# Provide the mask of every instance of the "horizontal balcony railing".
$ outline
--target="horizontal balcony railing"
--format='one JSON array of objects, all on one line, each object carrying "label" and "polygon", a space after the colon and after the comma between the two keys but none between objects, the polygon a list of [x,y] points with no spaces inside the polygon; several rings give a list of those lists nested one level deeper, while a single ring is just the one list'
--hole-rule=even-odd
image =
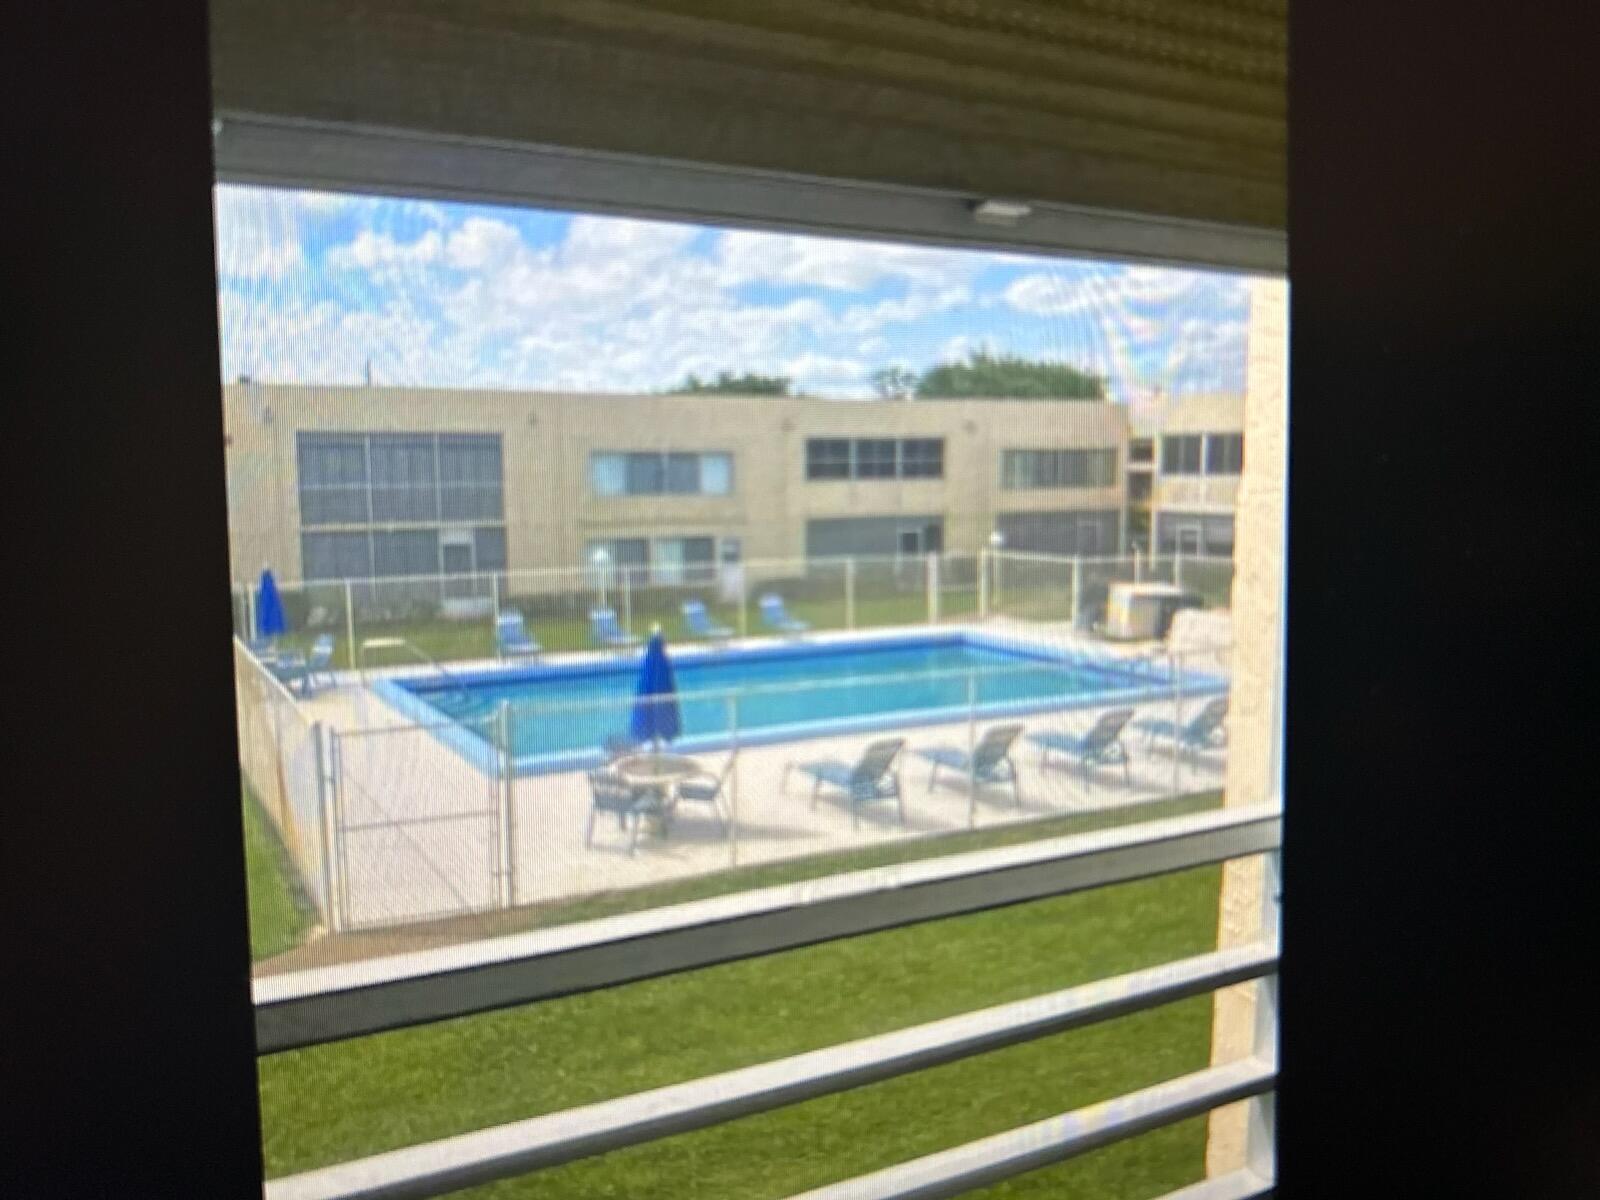
[{"label": "horizontal balcony railing", "polygon": [[[265,978],[255,983],[259,1053],[263,1054],[560,996],[787,949],[1262,854],[1275,859],[1281,836],[1281,806],[1264,804],[863,871],[499,939]],[[733,1071],[274,1179],[266,1183],[266,1200],[369,1200],[437,1195],[710,1126],[1141,1011],[1234,984],[1273,980],[1277,964],[1275,921],[1269,939]],[[949,1197],[1272,1090],[1276,1056],[1259,1054],[805,1194],[813,1198]],[[1173,1193],[1169,1200],[1236,1200],[1268,1194],[1271,1184],[1259,1172],[1239,1171]]]}]

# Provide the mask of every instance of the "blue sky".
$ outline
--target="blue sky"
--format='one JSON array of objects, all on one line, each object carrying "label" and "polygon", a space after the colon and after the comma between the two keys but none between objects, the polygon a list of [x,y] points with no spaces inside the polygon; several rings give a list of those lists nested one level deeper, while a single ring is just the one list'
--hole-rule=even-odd
[{"label": "blue sky", "polygon": [[900,245],[522,209],[222,186],[216,189],[220,335],[224,379],[246,374],[271,382],[360,383],[369,359],[375,384],[622,392],[661,390],[692,372],[705,376],[724,370],[788,375],[806,393],[842,398],[872,397],[871,373],[889,364],[921,370],[979,347],[1066,362],[1104,374],[1118,400],[1149,392],[1243,391],[1248,290],[1243,277],[1042,257]]}]

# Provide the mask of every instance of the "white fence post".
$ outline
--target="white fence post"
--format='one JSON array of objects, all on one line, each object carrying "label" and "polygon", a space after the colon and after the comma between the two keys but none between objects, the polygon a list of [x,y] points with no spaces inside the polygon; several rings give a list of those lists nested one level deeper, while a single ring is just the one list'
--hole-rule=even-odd
[{"label": "white fence post", "polygon": [[847,557],[845,561],[845,602],[846,628],[852,631],[855,627],[855,599],[856,561],[854,557]]},{"label": "white fence post", "polygon": [[1173,681],[1173,733],[1172,742],[1173,758],[1171,791],[1174,796],[1178,795],[1180,784],[1180,772],[1182,757],[1182,744],[1179,736],[1182,726],[1182,700],[1181,691],[1182,669],[1182,655],[1174,651],[1170,657]]},{"label": "white fence post", "polygon": [[747,568],[745,564],[741,563],[737,574],[738,592],[738,627],[741,638],[748,637],[748,583]]},{"label": "white fence post", "polygon": [[927,568],[926,575],[928,620],[930,624],[937,624],[940,619],[940,585],[939,558],[937,553],[931,551],[927,556]]},{"label": "white fence post", "polygon": [[323,914],[330,932],[338,932],[341,927],[335,902],[332,819],[329,800],[329,770],[323,722],[313,722],[310,729],[313,746],[317,785],[318,820],[322,864]]},{"label": "white fence post", "polygon": [[1141,559],[1136,546],[1132,556],[1134,578],[1133,582],[1137,583],[1142,582]]},{"label": "white fence post", "polygon": [[728,778],[729,834],[731,865],[737,867],[739,858],[738,845],[739,756],[739,725],[737,693],[729,692],[726,703],[732,760]]},{"label": "white fence post", "polygon": [[1174,553],[1174,585],[1180,589],[1183,587],[1183,557],[1181,548],[1181,544],[1175,546]]},{"label": "white fence post", "polygon": [[978,786],[975,758],[977,713],[977,694],[975,672],[969,671],[967,677],[968,737],[967,753],[969,793],[969,829],[976,829],[976,821]]},{"label": "white fence post", "polygon": [[980,549],[977,556],[978,592],[978,615],[981,620],[987,618],[989,609],[988,590],[988,551]]},{"label": "white fence post", "polygon": [[255,604],[255,598],[254,591],[249,585],[245,585],[246,607],[247,627],[244,640],[249,644],[254,642],[259,636],[256,623]]},{"label": "white fence post", "polygon": [[502,699],[499,705],[498,721],[499,731],[501,778],[498,800],[500,840],[500,861],[497,865],[501,873],[500,908],[510,908],[516,905],[516,871],[514,801],[514,761],[511,744],[510,704]]},{"label": "white fence post", "polygon": [[1002,607],[1002,573],[1003,551],[995,551],[991,556],[993,564],[993,576],[990,600],[991,609],[998,615]]},{"label": "white fence post", "polygon": [[1072,560],[1072,576],[1070,622],[1076,628],[1080,616],[1082,599],[1082,559],[1075,555]]},{"label": "white fence post", "polygon": [[357,666],[353,597],[353,590],[351,582],[348,578],[343,581],[346,615],[347,653],[347,665],[349,669],[355,670]]},{"label": "white fence post", "polygon": [[623,602],[623,631],[628,634],[632,634],[631,621],[631,568],[624,566],[621,571]]},{"label": "white fence post", "polygon": [[492,618],[497,628],[501,612],[501,605],[500,572],[491,572]]}]

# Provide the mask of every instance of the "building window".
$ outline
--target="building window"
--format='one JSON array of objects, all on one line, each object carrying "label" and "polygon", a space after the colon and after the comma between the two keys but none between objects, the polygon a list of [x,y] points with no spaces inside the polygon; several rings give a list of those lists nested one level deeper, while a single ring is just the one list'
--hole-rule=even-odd
[{"label": "building window", "polygon": [[1115,449],[1071,449],[1067,450],[1005,450],[1002,456],[1002,488],[1015,490],[1058,488],[1108,487],[1116,484],[1116,455]]},{"label": "building window", "polygon": [[[474,522],[467,532],[473,554],[454,553],[451,568],[470,572],[506,569],[501,438],[493,434],[357,434],[300,432],[297,436],[297,464],[302,533],[302,574],[305,579],[358,579],[437,575],[442,572],[441,535],[454,522]],[[360,530],[320,531],[327,526],[364,526]]]},{"label": "building window", "polygon": [[1202,434],[1162,437],[1161,472],[1166,475],[1196,475],[1201,473],[1203,440]]},{"label": "building window", "polygon": [[892,439],[862,439],[855,442],[855,464],[854,477],[860,479],[891,479],[897,476],[897,442]]},{"label": "building window", "polygon": [[853,557],[896,557],[917,556],[943,550],[943,519],[935,515],[814,519],[808,522],[806,532],[806,553],[808,558]]},{"label": "building window", "polygon": [[809,439],[807,443],[807,478],[813,480],[836,479],[849,479],[852,473],[851,442],[847,439]]},{"label": "building window", "polygon": [[908,439],[901,442],[901,475],[906,478],[943,478],[943,439]]},{"label": "building window", "polygon": [[1129,442],[1129,456],[1128,460],[1130,464],[1147,464],[1153,462],[1153,438],[1135,438]]},{"label": "building window", "polygon": [[1205,470],[1207,475],[1238,475],[1242,473],[1243,459],[1243,434],[1212,434],[1207,436]]},{"label": "building window", "polygon": [[806,442],[806,476],[808,480],[924,478],[943,478],[945,440],[936,438],[912,439],[859,439],[813,438]]},{"label": "building window", "polygon": [[631,584],[638,586],[646,583],[667,586],[703,583],[715,578],[716,538],[709,536],[655,538],[631,538],[593,539],[585,544],[585,563],[593,569],[596,551],[604,551],[612,570],[624,569]]},{"label": "building window", "polygon": [[1128,499],[1132,502],[1148,501],[1151,497],[1153,489],[1151,475],[1147,472],[1130,472],[1128,476]]},{"label": "building window", "polygon": [[1161,472],[1168,475],[1237,475],[1241,473],[1243,462],[1243,435],[1238,433],[1211,433],[1168,436],[1162,439]]},{"label": "building window", "polygon": [[1003,534],[1005,549],[1062,556],[1106,554],[1118,544],[1119,514],[1111,510],[1066,510],[1034,512],[1000,513],[995,526]]},{"label": "building window", "polygon": [[1234,517],[1227,514],[1194,514],[1178,512],[1161,512],[1156,518],[1156,550],[1162,554],[1179,553],[1231,558],[1234,546]]},{"label": "building window", "polygon": [[596,496],[727,495],[732,489],[732,459],[728,453],[658,452],[600,452],[590,456],[590,487]]}]

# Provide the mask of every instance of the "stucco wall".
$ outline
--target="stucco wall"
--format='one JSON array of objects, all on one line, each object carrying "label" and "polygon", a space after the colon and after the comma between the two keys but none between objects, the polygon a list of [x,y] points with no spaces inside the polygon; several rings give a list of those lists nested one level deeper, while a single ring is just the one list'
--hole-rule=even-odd
[{"label": "stucco wall", "polygon": [[[1273,696],[1280,668],[1278,631],[1283,581],[1287,446],[1287,283],[1281,280],[1259,280],[1252,284],[1244,422],[1247,452],[1239,487],[1232,608],[1235,633],[1225,805],[1249,805],[1269,799],[1275,786],[1273,759]],[[1261,931],[1263,862],[1255,857],[1224,864],[1217,944],[1224,948],[1254,941]],[[1221,989],[1215,997],[1212,1062],[1218,1064],[1248,1056],[1254,1048],[1257,983]],[[1210,1120],[1207,1159],[1209,1174],[1225,1174],[1246,1164],[1248,1102],[1214,1110]]]}]

